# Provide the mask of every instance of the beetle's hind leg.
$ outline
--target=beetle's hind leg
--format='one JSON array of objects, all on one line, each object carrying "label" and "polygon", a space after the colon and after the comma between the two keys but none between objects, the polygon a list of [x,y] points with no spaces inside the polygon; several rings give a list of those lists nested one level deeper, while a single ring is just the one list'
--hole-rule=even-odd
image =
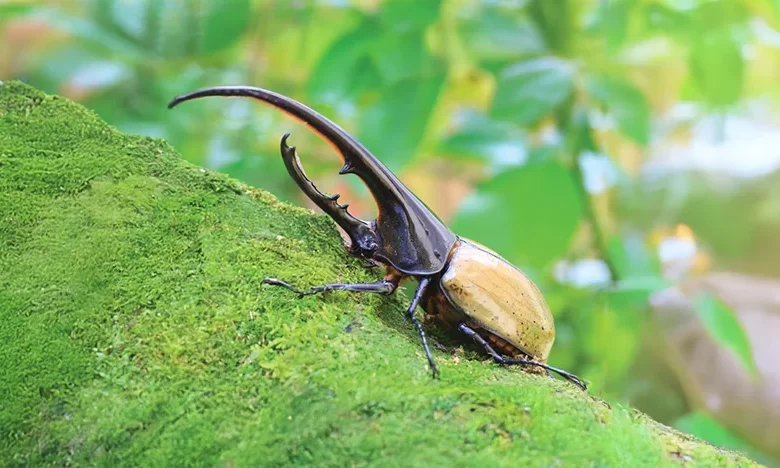
[{"label": "beetle's hind leg", "polygon": [[531,359],[514,359],[506,358],[497,353],[484,338],[483,338],[475,331],[463,323],[458,325],[458,330],[469,336],[482,346],[489,355],[493,358],[496,363],[503,365],[530,365],[539,367],[556,373],[570,381],[575,385],[583,390],[587,390],[587,385],[577,376],[568,372]]}]

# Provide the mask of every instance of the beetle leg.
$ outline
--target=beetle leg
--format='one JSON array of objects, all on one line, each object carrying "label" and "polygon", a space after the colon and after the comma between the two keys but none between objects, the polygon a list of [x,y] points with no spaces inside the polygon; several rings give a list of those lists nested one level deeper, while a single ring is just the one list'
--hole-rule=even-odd
[{"label": "beetle leg", "polygon": [[289,174],[306,196],[335,221],[347,234],[350,238],[351,242],[350,250],[354,253],[369,258],[378,247],[376,237],[371,228],[369,223],[353,216],[347,211],[348,205],[342,205],[337,202],[339,194],[328,196],[321,192],[306,175],[298,157],[295,146],[288,146],[287,140],[291,134],[287,133],[281,138],[280,147],[283,160]]},{"label": "beetle leg", "polygon": [[530,365],[537,366],[552,372],[556,373],[567,380],[568,380],[581,389],[587,392],[587,384],[575,375],[564,370],[547,365],[531,359],[503,359],[502,365]]},{"label": "beetle leg", "polygon": [[338,290],[354,292],[374,293],[383,294],[389,294],[395,291],[398,286],[398,282],[388,281],[388,280],[372,283],[332,283],[310,288],[310,290],[306,291],[300,290],[286,282],[273,278],[265,278],[262,283],[276,286],[280,286],[296,293],[300,297],[322,293],[333,290]]},{"label": "beetle leg", "polygon": [[491,355],[494,360],[499,363],[503,363],[504,358],[500,355],[490,346],[488,342],[481,337],[478,333],[463,323],[458,325],[458,330],[474,339],[477,343],[483,346],[487,353]]},{"label": "beetle leg", "polygon": [[[310,288],[308,291],[300,290],[286,282],[275,278],[265,278],[262,283],[285,288],[297,294],[299,298],[309,295],[313,295],[333,290],[337,290],[368,293],[389,294],[395,291],[398,286],[400,278],[393,280],[385,280],[373,283],[332,283]],[[426,355],[433,374],[434,379],[440,374],[435,364],[423,327],[414,313],[430,282],[430,278],[425,277],[420,280],[412,301],[405,315],[415,326],[421,338]]]},{"label": "beetle leg", "polygon": [[486,350],[496,362],[503,365],[533,365],[556,373],[570,381],[575,385],[583,390],[587,390],[586,384],[577,376],[568,372],[531,359],[508,359],[498,354],[490,345],[490,344],[475,331],[463,323],[458,325],[459,331],[471,337]]},{"label": "beetle leg", "polygon": [[417,318],[414,313],[430,282],[430,277],[423,277],[419,282],[412,301],[405,315],[416,327],[421,338],[432,373],[433,378],[436,378],[440,375],[429,347],[423,327]]}]

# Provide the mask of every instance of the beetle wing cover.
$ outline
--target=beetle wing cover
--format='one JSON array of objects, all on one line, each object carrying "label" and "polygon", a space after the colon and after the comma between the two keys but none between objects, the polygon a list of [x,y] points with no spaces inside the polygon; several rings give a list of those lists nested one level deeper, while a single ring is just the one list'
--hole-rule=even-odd
[{"label": "beetle wing cover", "polygon": [[502,338],[533,358],[546,363],[553,344],[555,335],[554,321],[549,308],[541,292],[527,276],[511,264],[491,251],[462,239],[459,245],[455,250],[445,273],[441,279],[441,287],[450,302],[480,327]]}]

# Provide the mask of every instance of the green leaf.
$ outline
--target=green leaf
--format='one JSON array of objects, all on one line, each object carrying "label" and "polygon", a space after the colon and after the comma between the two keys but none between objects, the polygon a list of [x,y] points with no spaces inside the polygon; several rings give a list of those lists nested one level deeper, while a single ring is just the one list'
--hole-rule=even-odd
[{"label": "green leaf", "polygon": [[333,42],[329,49],[323,54],[318,63],[314,68],[307,84],[307,94],[314,99],[330,103],[334,103],[355,95],[355,83],[368,71],[366,65],[373,67],[369,57],[369,50],[374,44],[376,40],[376,25],[369,21],[365,21]]},{"label": "green leaf", "polygon": [[32,17],[45,22],[56,29],[66,32],[71,36],[79,40],[82,44],[94,47],[98,49],[111,52],[116,58],[120,58],[140,61],[144,60],[147,54],[142,47],[128,40],[116,32],[105,28],[96,22],[69,15],[56,8],[44,8],[34,11]]},{"label": "green leaf", "polygon": [[626,79],[617,76],[595,75],[587,78],[586,88],[591,97],[602,104],[613,118],[617,126],[622,133],[643,146],[648,144],[649,140],[651,111],[646,98],[642,92]]},{"label": "green leaf", "polygon": [[[187,2],[183,4],[177,0],[148,0],[146,36],[155,39],[154,46],[163,57],[179,57],[211,55],[235,44],[243,35],[249,23],[251,12],[249,0],[206,0],[198,2]],[[117,12],[121,15],[121,7]]]},{"label": "green leaf", "polygon": [[669,281],[664,279],[661,275],[660,263],[657,258],[639,235],[612,236],[607,242],[607,253],[617,276],[617,280],[614,286],[608,290],[609,303],[616,307],[620,308],[635,307],[645,308],[650,295],[672,285]]},{"label": "green leaf", "polygon": [[608,48],[612,51],[616,50],[625,44],[628,33],[629,25],[633,10],[638,4],[638,0],[611,0],[613,1],[601,2],[595,13],[594,24],[594,29],[605,38]]},{"label": "green leaf", "polygon": [[39,6],[32,3],[13,3],[8,3],[0,4],[0,23],[5,20],[10,20],[12,17],[20,15],[25,15],[33,11]]},{"label": "green leaf", "polygon": [[690,55],[689,64],[692,77],[698,88],[706,101],[716,107],[725,107],[736,103],[740,96],[744,82],[745,66],[741,51],[741,44],[726,32],[721,31],[706,34],[697,40]]},{"label": "green leaf", "polygon": [[644,242],[641,236],[637,235],[624,235],[622,236],[612,236],[607,242],[607,251],[619,277],[623,279],[640,278],[658,278],[661,274],[661,267],[657,257],[648,247]]},{"label": "green leaf", "polygon": [[250,0],[206,0],[198,2],[180,2],[176,0],[141,0],[127,3],[120,0],[93,0],[88,2],[92,20],[103,28],[145,49],[147,55],[155,54],[164,57],[188,57],[214,54],[233,45],[242,37],[248,25],[251,14]]},{"label": "green leaf", "polygon": [[385,83],[390,84],[409,78],[420,76],[424,73],[426,66],[430,66],[432,58],[425,44],[423,31],[412,31],[404,34],[387,34],[377,39],[371,50],[371,57],[383,79]]},{"label": "green leaf", "polygon": [[751,346],[747,334],[731,308],[711,294],[701,293],[694,298],[695,310],[708,332],[718,343],[734,352],[743,368],[751,374],[756,375],[757,369],[752,354]]},{"label": "green leaf", "polygon": [[423,138],[436,103],[445,83],[445,73],[439,73],[431,76],[406,80],[396,83],[384,91],[379,101],[369,108],[363,116],[358,139],[371,151],[379,157],[392,170],[397,170],[414,157]]},{"label": "green leaf", "polygon": [[644,25],[648,33],[664,34],[670,36],[678,36],[686,39],[692,27],[692,20],[691,15],[684,12],[678,11],[672,7],[655,2],[648,4],[642,6],[640,11]]},{"label": "green leaf", "polygon": [[483,7],[458,23],[458,32],[467,51],[471,56],[479,60],[496,61],[508,61],[517,60],[525,56],[542,54],[546,50],[544,40],[535,25],[525,17],[517,17],[497,8]]},{"label": "green leaf", "polygon": [[242,37],[248,25],[252,14],[250,0],[213,0],[201,2],[202,7],[199,17],[201,27],[199,40],[200,44],[199,50],[200,54],[211,54],[230,47]]},{"label": "green leaf", "polygon": [[504,69],[498,76],[496,93],[492,103],[491,115],[497,118],[512,121],[520,125],[531,125],[537,122],[543,117],[552,113],[572,95],[573,90],[574,66],[565,60],[552,57],[545,57],[537,59],[521,62]]},{"label": "green leaf", "polygon": [[507,122],[491,119],[485,115],[472,113],[467,115],[456,132],[441,141],[437,151],[457,158],[481,160],[487,162],[490,169],[494,172],[511,167],[519,166],[528,160],[528,150],[526,145],[525,132],[515,125]]},{"label": "green leaf", "polygon": [[207,0],[199,2],[180,2],[176,0],[141,0],[134,2],[125,2],[121,0],[92,0],[87,2],[86,9],[88,13],[86,18],[73,17],[58,9],[43,9],[35,14],[58,28],[89,44],[110,52],[114,60],[130,60],[148,63],[149,58],[159,58],[188,57],[213,54],[233,45],[243,36],[251,16],[250,0]]},{"label": "green leaf", "polygon": [[543,268],[566,253],[583,212],[583,204],[573,174],[554,160],[542,163],[529,165],[502,173],[480,186],[476,192],[465,200],[452,223],[452,229],[464,236],[489,246],[511,261],[526,265]]},{"label": "green leaf", "polygon": [[438,19],[441,5],[441,0],[394,0],[382,2],[382,7],[378,16],[383,25],[394,31],[400,31],[421,30],[433,23]]},{"label": "green leaf", "polygon": [[576,39],[578,31],[578,22],[576,16],[582,2],[569,0],[531,0],[526,9],[528,13],[544,36],[548,48],[559,56],[569,56],[571,45]]}]

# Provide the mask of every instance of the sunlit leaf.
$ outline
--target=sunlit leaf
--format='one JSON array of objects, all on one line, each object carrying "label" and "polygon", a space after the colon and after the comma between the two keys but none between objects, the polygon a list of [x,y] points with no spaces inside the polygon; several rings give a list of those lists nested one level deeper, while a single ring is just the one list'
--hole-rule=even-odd
[{"label": "sunlit leaf", "polygon": [[543,117],[553,112],[571,96],[573,89],[574,68],[572,64],[564,60],[552,57],[545,57],[518,63],[507,68],[499,74],[496,93],[491,108],[491,114],[495,117],[512,121],[521,125],[530,125],[535,123]]},{"label": "sunlit leaf", "polygon": [[571,45],[575,39],[578,31],[575,16],[576,12],[580,10],[579,6],[582,2],[570,0],[531,0],[526,9],[532,19],[543,35],[548,49],[560,56],[567,56]]},{"label": "sunlit leaf", "polygon": [[697,40],[693,47],[690,57],[689,65],[693,79],[706,101],[717,107],[729,106],[735,103],[740,96],[743,85],[745,69],[740,43],[724,31],[705,35]]},{"label": "sunlit leaf", "polygon": [[55,8],[37,9],[33,14],[34,18],[44,21],[57,29],[67,33],[80,41],[83,45],[87,45],[112,52],[120,57],[126,59],[142,60],[146,54],[143,48],[108,29],[101,27],[98,23],[82,18],[71,16]]},{"label": "sunlit leaf", "polygon": [[[168,0],[163,2],[148,0],[154,3],[160,3],[159,7],[150,10],[159,14],[159,20],[148,24],[147,33],[158,36],[157,47],[161,54],[167,57],[209,55],[225,49],[236,43],[242,36],[248,25],[251,14],[250,0],[207,0],[199,2],[185,3],[185,9],[178,0]],[[161,30],[157,33],[153,30],[156,25]]]},{"label": "sunlit leaf", "polygon": [[458,130],[440,142],[438,151],[453,157],[486,161],[490,169],[494,172],[521,165],[528,160],[528,150],[526,146],[525,132],[513,124],[493,119],[481,114],[470,113],[459,126]]},{"label": "sunlit leaf", "polygon": [[614,0],[606,2],[600,2],[594,16],[593,25],[594,29],[603,35],[610,50],[614,50],[624,45],[626,40],[633,10],[638,5],[638,0]]},{"label": "sunlit leaf", "polygon": [[502,61],[516,60],[525,56],[542,54],[546,50],[544,40],[534,24],[528,18],[511,15],[506,11],[488,7],[484,7],[477,12],[470,14],[459,22],[458,32],[462,39],[464,46],[471,56],[479,60]]},{"label": "sunlit leaf", "polygon": [[27,2],[21,3],[12,2],[10,3],[6,3],[0,4],[0,23],[4,20],[9,20],[13,17],[20,15],[24,15],[30,13],[35,8],[39,6],[31,2]]},{"label": "sunlit leaf", "polygon": [[691,30],[691,15],[678,11],[671,7],[658,2],[654,2],[643,6],[641,10],[644,23],[648,31],[662,34],[686,36]]},{"label": "sunlit leaf", "polygon": [[214,53],[231,46],[240,39],[249,23],[251,13],[250,0],[223,0],[203,2],[203,8],[200,15],[201,31],[199,52],[206,54]]},{"label": "sunlit leaf", "polygon": [[720,344],[734,353],[743,367],[752,374],[758,372],[752,354],[751,346],[747,334],[731,308],[711,294],[702,294],[695,296],[695,310],[710,335]]},{"label": "sunlit leaf", "polygon": [[376,43],[372,47],[371,54],[372,60],[375,64],[385,83],[394,83],[404,79],[423,75],[426,67],[430,66],[431,56],[426,47],[422,31],[413,31],[402,34],[389,34],[376,39]]},{"label": "sunlit leaf", "polygon": [[655,278],[660,277],[661,271],[658,259],[644,242],[642,237],[637,235],[625,235],[621,236],[612,236],[607,242],[607,251],[619,277],[626,280],[644,278]]},{"label": "sunlit leaf", "polygon": [[318,63],[314,68],[307,83],[307,92],[309,96],[329,103],[333,103],[345,98],[354,96],[355,84],[366,72],[365,66],[369,61],[369,50],[376,40],[376,26],[369,22],[364,22],[332,43],[329,49],[323,54]]},{"label": "sunlit leaf", "polygon": [[501,173],[480,186],[477,191],[465,200],[458,212],[452,226],[456,232],[491,247],[512,261],[537,267],[545,267],[566,253],[583,212],[583,205],[573,174],[554,160],[543,163],[531,164]]},{"label": "sunlit leaf", "polygon": [[667,4],[676,6],[679,10],[691,16],[693,21],[696,25],[696,32],[705,33],[717,33],[724,32],[733,26],[743,22],[752,16],[748,7],[746,7],[750,0],[742,2],[738,1],[712,1],[708,0],[695,2],[698,4],[695,9],[686,8],[683,2],[667,0]]},{"label": "sunlit leaf", "polygon": [[641,145],[646,145],[649,141],[651,111],[645,95],[629,81],[617,76],[595,75],[589,77],[586,84],[587,90],[591,97],[604,106],[613,119],[616,125],[621,132]]},{"label": "sunlit leaf", "polygon": [[121,0],[90,0],[87,5],[95,23],[144,49],[147,55],[157,55],[164,57],[196,56],[213,54],[234,44],[244,33],[251,17],[250,0],[209,0],[198,2],[180,2],[176,0],[142,0],[131,2],[125,2]]},{"label": "sunlit leaf", "polygon": [[382,2],[382,7],[378,15],[381,22],[393,31],[400,32],[412,30],[421,30],[436,21],[438,18],[441,5],[441,0],[396,0]]},{"label": "sunlit leaf", "polygon": [[430,76],[401,81],[385,90],[379,101],[366,111],[360,125],[359,139],[371,151],[376,154],[393,170],[397,170],[413,158],[425,134],[429,120],[445,82],[445,75],[441,73]]}]

